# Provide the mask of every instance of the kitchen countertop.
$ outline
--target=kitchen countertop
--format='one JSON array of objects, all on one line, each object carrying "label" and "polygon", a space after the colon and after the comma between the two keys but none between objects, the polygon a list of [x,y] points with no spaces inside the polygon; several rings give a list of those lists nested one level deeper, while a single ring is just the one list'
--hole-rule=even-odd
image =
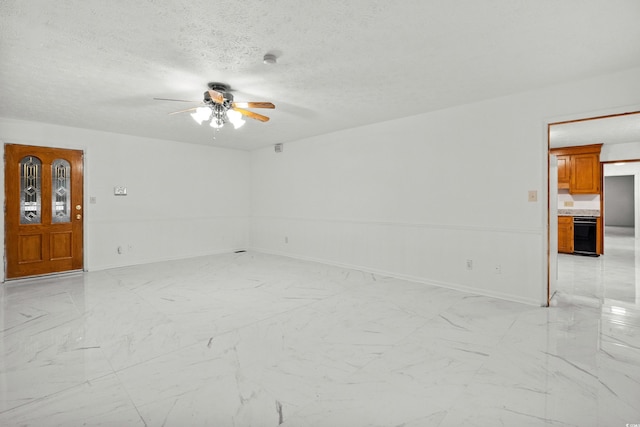
[{"label": "kitchen countertop", "polygon": [[587,216],[600,217],[600,210],[596,209],[558,209],[558,216]]}]

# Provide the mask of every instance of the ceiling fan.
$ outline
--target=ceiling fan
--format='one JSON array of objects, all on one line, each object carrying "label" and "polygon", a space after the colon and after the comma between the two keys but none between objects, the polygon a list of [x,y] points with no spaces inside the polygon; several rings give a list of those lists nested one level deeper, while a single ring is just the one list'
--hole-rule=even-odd
[{"label": "ceiling fan", "polygon": [[[248,117],[263,122],[268,122],[270,117],[247,110],[247,108],[255,108],[274,109],[275,105],[270,102],[235,102],[229,85],[217,82],[211,82],[207,84],[209,88],[204,94],[204,98],[202,102],[205,106],[194,107],[169,113],[170,115],[188,112],[192,112],[191,117],[199,124],[210,119],[210,126],[218,130],[223,127],[225,123],[231,123],[236,130],[245,123],[242,117]],[[187,102],[197,102],[195,101],[190,101],[162,98],[153,98],[157,100]]]}]

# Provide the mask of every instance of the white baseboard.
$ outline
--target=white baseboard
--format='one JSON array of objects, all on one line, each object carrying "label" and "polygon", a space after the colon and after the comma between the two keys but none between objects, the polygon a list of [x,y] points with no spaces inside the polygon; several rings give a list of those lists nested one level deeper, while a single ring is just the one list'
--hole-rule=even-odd
[{"label": "white baseboard", "polygon": [[368,267],[306,256],[303,255],[254,247],[249,250],[253,251],[268,254],[281,256],[328,265],[344,268],[352,269],[379,275],[423,284],[436,286],[467,293],[474,295],[479,295],[524,304],[531,306],[540,307],[541,302],[499,292],[484,290],[455,283],[441,281],[393,272],[383,270],[379,270]]}]

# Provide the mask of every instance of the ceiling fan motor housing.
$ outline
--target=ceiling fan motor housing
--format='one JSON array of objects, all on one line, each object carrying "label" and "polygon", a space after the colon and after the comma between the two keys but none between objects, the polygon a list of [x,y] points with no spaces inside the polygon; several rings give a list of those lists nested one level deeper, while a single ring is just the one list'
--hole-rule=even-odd
[{"label": "ceiling fan motor housing", "polygon": [[[222,94],[224,98],[224,103],[227,108],[230,108],[234,98],[232,93],[230,91],[230,86],[226,84],[217,82],[209,82],[208,85],[209,89],[218,92]],[[215,103],[211,98],[208,92],[204,92],[204,100],[205,104],[211,104]]]},{"label": "ceiling fan motor housing", "polygon": [[226,84],[217,82],[209,82],[208,85],[209,89],[216,91],[225,95],[229,94],[230,96],[230,86]]}]

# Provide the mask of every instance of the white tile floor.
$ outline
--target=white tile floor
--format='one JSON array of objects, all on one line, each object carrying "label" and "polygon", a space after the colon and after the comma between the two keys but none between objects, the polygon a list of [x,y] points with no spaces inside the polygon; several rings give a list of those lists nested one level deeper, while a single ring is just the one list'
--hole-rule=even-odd
[{"label": "white tile floor", "polygon": [[615,256],[638,261],[634,245],[621,237],[604,258],[561,257],[561,283],[552,308],[538,308],[339,268],[256,253],[232,254],[7,284],[1,290],[0,343],[0,425],[5,426],[332,426],[591,426],[622,426],[640,421],[640,316],[635,265],[613,260]]}]

